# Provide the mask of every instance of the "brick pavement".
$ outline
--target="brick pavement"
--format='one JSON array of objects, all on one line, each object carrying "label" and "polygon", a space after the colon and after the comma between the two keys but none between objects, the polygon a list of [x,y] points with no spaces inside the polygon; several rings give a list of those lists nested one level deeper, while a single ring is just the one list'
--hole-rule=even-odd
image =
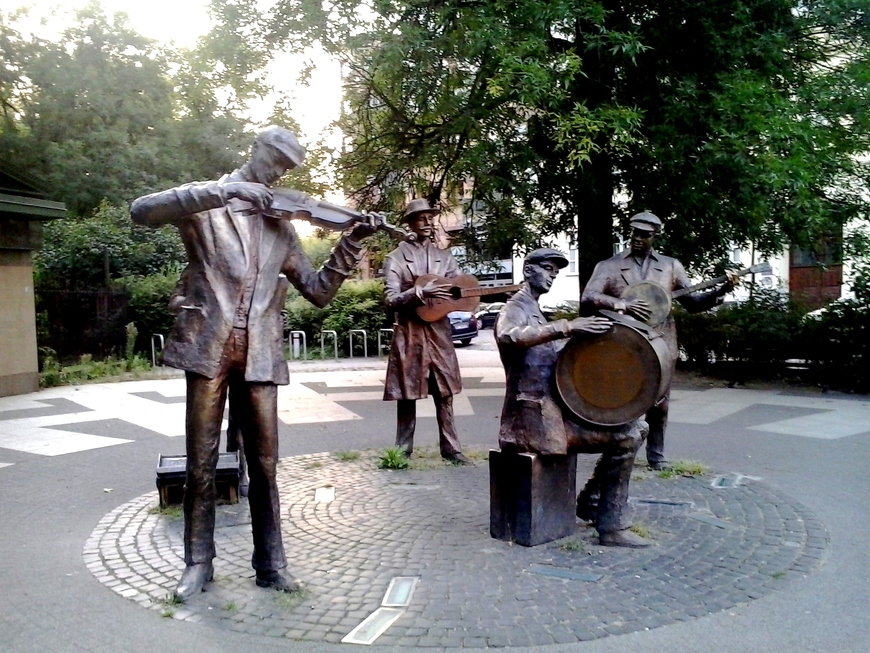
[{"label": "brick pavement", "polygon": [[[643,550],[605,549],[594,543],[594,530],[580,523],[574,537],[529,549],[489,538],[488,471],[484,462],[470,468],[435,465],[431,470],[378,471],[372,451],[355,461],[326,453],[283,458],[278,466],[289,568],[306,586],[299,596],[255,588],[250,560],[252,550],[247,503],[220,507],[216,535],[215,583],[181,607],[166,601],[183,569],[182,518],[158,513],[156,492],[145,494],[113,510],[102,519],[83,548],[84,563],[97,579],[123,597],[170,618],[251,634],[321,642],[338,642],[380,605],[391,578],[416,575],[420,579],[409,608],[374,644],[404,647],[504,647],[570,643],[656,628],[728,609],[788,587],[792,580],[813,572],[824,558],[829,538],[823,526],[806,508],[762,482],[748,478],[714,483],[714,477],[664,479],[638,468],[631,483],[634,521],[647,529],[656,546]],[[335,487],[333,502],[314,502],[316,488]],[[581,456],[580,479],[590,474],[593,457]]]}]

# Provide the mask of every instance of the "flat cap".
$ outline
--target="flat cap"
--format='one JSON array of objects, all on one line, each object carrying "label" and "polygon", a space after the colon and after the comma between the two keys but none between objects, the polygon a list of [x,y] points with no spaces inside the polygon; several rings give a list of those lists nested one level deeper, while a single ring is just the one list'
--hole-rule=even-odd
[{"label": "flat cap", "polygon": [[662,227],[662,222],[657,216],[650,212],[642,212],[633,216],[630,220],[630,227],[658,233]]},{"label": "flat cap", "polygon": [[305,158],[305,150],[298,141],[295,135],[288,130],[278,126],[272,125],[263,129],[257,136],[257,141],[270,146],[277,150],[296,166],[300,166]]},{"label": "flat cap", "polygon": [[557,250],[549,248],[539,248],[527,254],[524,260],[524,264],[537,264],[547,260],[551,260],[555,262],[559,269],[565,268],[568,264],[568,259],[563,253]]}]

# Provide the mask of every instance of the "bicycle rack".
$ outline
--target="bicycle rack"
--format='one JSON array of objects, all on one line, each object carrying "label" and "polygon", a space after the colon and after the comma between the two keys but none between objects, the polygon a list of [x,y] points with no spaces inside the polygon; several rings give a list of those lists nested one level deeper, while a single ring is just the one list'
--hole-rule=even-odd
[{"label": "bicycle rack", "polygon": [[164,346],[164,336],[161,334],[153,334],[151,340],[151,352],[152,366],[157,368],[157,350],[155,346],[158,341],[159,343],[159,352],[162,353]]},{"label": "bicycle rack", "polygon": [[336,331],[332,330],[322,330],[320,334],[320,339],[321,357],[325,359],[324,338],[325,335],[331,335],[333,340],[334,352],[334,359],[338,361],[338,350],[337,335]]},{"label": "bicycle rack", "polygon": [[353,358],[353,338],[354,334],[362,334],[363,343],[364,357],[366,358],[368,357],[367,350],[367,332],[363,329],[351,329],[349,332],[349,354],[350,358]]},{"label": "bicycle rack", "polygon": [[291,358],[296,358],[294,351],[294,346],[297,341],[301,341],[302,345],[302,350],[303,360],[307,360],[307,341],[306,332],[299,330],[293,330],[289,332],[288,343],[289,346]]},{"label": "bicycle rack", "polygon": [[390,341],[391,341],[394,330],[390,328],[379,329],[378,336],[378,356],[383,356],[383,348],[382,339],[384,334],[390,334]]}]

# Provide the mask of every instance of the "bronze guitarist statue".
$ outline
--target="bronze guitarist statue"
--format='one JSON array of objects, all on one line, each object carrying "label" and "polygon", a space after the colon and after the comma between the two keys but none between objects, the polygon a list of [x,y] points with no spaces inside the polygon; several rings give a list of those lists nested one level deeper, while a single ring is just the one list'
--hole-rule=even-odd
[{"label": "bronze guitarist statue", "polygon": [[[434,217],[438,214],[425,199],[414,199],[407,204],[402,220],[413,233],[387,256],[384,264],[385,280],[385,300],[387,307],[395,312],[394,330],[385,382],[384,401],[397,401],[397,423],[396,446],[402,448],[407,456],[412,455],[416,418],[416,401],[431,394],[435,403],[441,456],[457,464],[472,464],[462,452],[454,421],[453,398],[462,388],[458,362],[452,341],[449,319],[445,316],[433,321],[424,320],[415,310],[425,305],[427,300],[451,300],[451,284],[447,280],[461,275],[458,265],[450,252],[437,246],[434,241]],[[424,284],[414,283],[425,274],[437,276]]]},{"label": "bronze guitarist statue", "polygon": [[[653,308],[646,301],[635,296],[628,289],[642,282],[653,282],[669,293],[690,287],[689,278],[682,264],[676,259],[662,255],[652,248],[653,239],[662,227],[661,220],[653,213],[643,212],[632,217],[630,223],[632,230],[630,248],[598,264],[585,288],[581,298],[581,307],[587,310],[607,309],[630,315],[645,323],[650,316]],[[659,470],[667,468],[668,464],[664,454],[664,435],[668,417],[670,384],[655,405],[648,410],[645,418],[649,425],[649,433],[646,440],[646,456],[650,469]],[[677,299],[689,312],[701,312],[721,303],[722,297],[733,289],[735,281],[731,276],[722,285],[707,293],[684,294]],[[657,325],[667,343],[672,374],[679,353],[674,318],[669,313],[662,324]]]},{"label": "bronze guitarist statue", "polygon": [[[241,431],[250,482],[248,495],[254,543],[253,563],[257,586],[289,592],[298,588],[297,582],[285,575],[286,559],[282,540],[279,498],[276,477],[278,450],[277,385],[290,382],[282,350],[283,330],[281,311],[289,284],[320,308],[329,302],[363,257],[362,240],[379,228],[379,216],[361,216],[354,228],[342,236],[323,268],[315,270],[300,244],[291,221],[278,219],[271,212],[274,194],[270,187],[287,171],[303,163],[304,151],[293,133],[273,125],[258,134],[248,163],[217,181],[193,183],[138,198],[130,209],[134,223],[156,227],[170,223],[179,229],[189,260],[174,300],[177,317],[162,358],[166,364],[186,371],[187,390],[186,439],[187,466],[184,499],[184,556],[186,566],[174,595],[182,602],[199,593],[213,577],[215,510],[215,479],[223,414],[229,387],[232,395],[233,417]],[[318,211],[304,195],[296,194],[304,214]]]}]

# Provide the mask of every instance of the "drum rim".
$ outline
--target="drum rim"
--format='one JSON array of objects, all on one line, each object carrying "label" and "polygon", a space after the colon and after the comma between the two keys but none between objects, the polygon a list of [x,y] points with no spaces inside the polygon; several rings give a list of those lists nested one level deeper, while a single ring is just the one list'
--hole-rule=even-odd
[{"label": "drum rim", "polygon": [[[639,402],[637,407],[630,412],[631,417],[626,418],[624,413],[620,418],[602,419],[602,414],[617,413],[617,409],[589,409],[589,414],[582,414],[586,406],[573,383],[566,380],[573,378],[573,366],[574,352],[598,342],[603,338],[612,337],[612,331],[592,338],[581,335],[574,336],[564,347],[557,360],[555,371],[555,383],[558,395],[564,407],[579,420],[596,426],[607,427],[615,427],[632,421],[644,415],[655,402],[659,400],[666,373],[666,361],[662,360],[662,356],[653,343],[660,335],[654,332],[651,337],[647,332],[648,326],[640,322],[642,329],[619,320],[615,325],[631,330],[639,336],[641,342],[647,343],[658,364],[657,368],[658,376],[654,384],[655,390],[644,395],[648,398]],[[618,410],[625,411],[627,407],[623,406]],[[566,369],[572,373],[564,374]],[[595,410],[599,414],[592,414]],[[640,406],[645,406],[641,411]]]}]

